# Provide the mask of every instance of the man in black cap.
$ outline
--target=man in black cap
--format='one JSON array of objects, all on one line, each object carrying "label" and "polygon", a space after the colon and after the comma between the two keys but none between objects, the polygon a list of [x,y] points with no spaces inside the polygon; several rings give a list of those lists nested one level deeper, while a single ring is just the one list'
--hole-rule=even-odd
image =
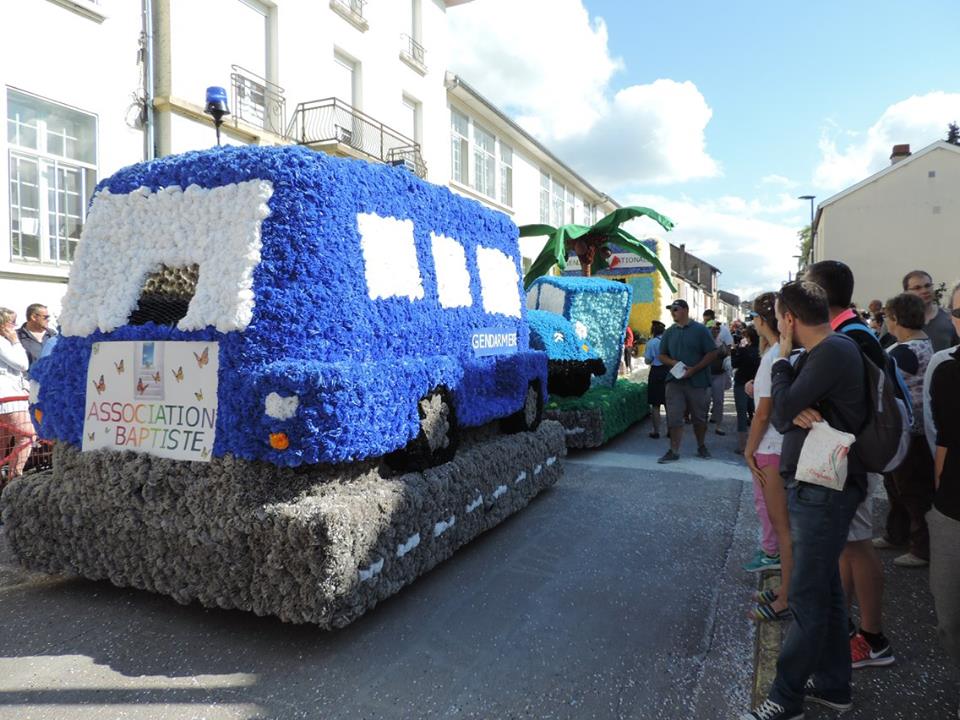
[{"label": "man in black cap", "polygon": [[702,458],[711,458],[705,443],[711,377],[709,367],[719,352],[710,333],[705,326],[690,319],[688,303],[680,298],[667,306],[675,322],[663,335],[660,347],[660,360],[671,369],[667,379],[665,403],[671,448],[657,461],[664,464],[678,460],[684,428],[684,415],[690,413],[698,446],[697,455]]}]

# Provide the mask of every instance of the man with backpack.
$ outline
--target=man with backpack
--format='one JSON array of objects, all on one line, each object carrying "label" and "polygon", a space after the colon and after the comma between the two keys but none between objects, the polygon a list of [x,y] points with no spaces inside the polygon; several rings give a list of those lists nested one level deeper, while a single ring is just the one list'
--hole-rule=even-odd
[{"label": "man with backpack", "polygon": [[[786,484],[794,557],[789,606],[794,617],[782,645],[775,678],[767,699],[760,706],[741,716],[741,720],[795,720],[803,717],[803,702],[814,702],[842,712],[852,707],[850,644],[847,628],[848,618],[838,565],[853,516],[866,493],[866,470],[855,453],[849,453],[846,480],[841,490],[795,480],[800,453],[810,426],[824,419],[836,430],[857,434],[866,424],[868,412],[864,362],[855,343],[832,330],[826,292],[813,282],[797,281],[785,284],[778,295],[776,313],[781,335],[778,358],[772,368],[773,426],[784,435],[780,459],[780,474]],[[795,345],[807,350],[793,367],[788,359]]]},{"label": "man with backpack", "polygon": [[[859,629],[850,621],[848,628],[850,638],[852,666],[858,668],[893,664],[895,660],[889,641],[882,632],[882,605],[884,586],[883,568],[873,543],[873,518],[872,495],[882,481],[882,476],[871,472],[868,476],[868,490],[851,523],[847,543],[840,557],[840,572],[849,607],[856,596],[860,618]],[[822,261],[809,266],[804,277],[822,288],[827,295],[831,326],[835,332],[840,332],[856,342],[863,356],[880,368],[887,368],[890,360],[876,336],[850,307],[854,288],[854,275],[847,265],[839,261]]]}]

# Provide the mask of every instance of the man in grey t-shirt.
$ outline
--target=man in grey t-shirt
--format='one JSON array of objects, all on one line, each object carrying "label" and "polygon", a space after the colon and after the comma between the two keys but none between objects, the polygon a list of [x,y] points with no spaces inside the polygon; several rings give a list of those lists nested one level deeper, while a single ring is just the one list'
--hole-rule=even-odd
[{"label": "man in grey t-shirt", "polygon": [[935,352],[954,346],[960,342],[948,314],[935,303],[934,284],[931,276],[925,270],[913,270],[902,279],[903,291],[919,296],[924,303],[926,314],[924,331],[931,341]]}]

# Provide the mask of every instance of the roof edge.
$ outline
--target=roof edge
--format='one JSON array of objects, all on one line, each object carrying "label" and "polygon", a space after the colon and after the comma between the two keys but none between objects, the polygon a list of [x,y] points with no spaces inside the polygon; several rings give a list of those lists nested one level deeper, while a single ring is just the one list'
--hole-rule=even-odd
[{"label": "roof edge", "polygon": [[599,190],[591,183],[584,178],[539,141],[515,122],[500,109],[459,76],[453,73],[448,73],[445,84],[449,92],[459,87],[465,92],[510,126],[512,130],[529,142],[596,195],[603,202],[609,202],[617,208],[622,207],[620,203],[606,193]]},{"label": "roof edge", "polygon": [[943,149],[960,154],[960,146],[954,145],[943,140],[939,140],[913,153],[908,157],[894,164],[889,165],[855,184],[829,197],[818,204],[814,227],[818,227],[823,208],[834,203],[895,170],[907,165],[917,159],[924,156],[937,149]]}]

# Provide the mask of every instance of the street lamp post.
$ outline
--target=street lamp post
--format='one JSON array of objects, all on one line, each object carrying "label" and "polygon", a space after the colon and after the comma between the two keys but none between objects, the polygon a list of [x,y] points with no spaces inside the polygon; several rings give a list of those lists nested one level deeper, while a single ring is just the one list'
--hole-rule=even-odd
[{"label": "street lamp post", "polygon": [[816,196],[812,195],[802,195],[797,198],[803,200],[808,200],[810,204],[810,223],[809,227],[810,237],[810,247],[807,258],[803,258],[803,261],[809,262],[809,255],[813,250],[813,236],[814,228],[813,230],[814,218],[814,201]]}]

